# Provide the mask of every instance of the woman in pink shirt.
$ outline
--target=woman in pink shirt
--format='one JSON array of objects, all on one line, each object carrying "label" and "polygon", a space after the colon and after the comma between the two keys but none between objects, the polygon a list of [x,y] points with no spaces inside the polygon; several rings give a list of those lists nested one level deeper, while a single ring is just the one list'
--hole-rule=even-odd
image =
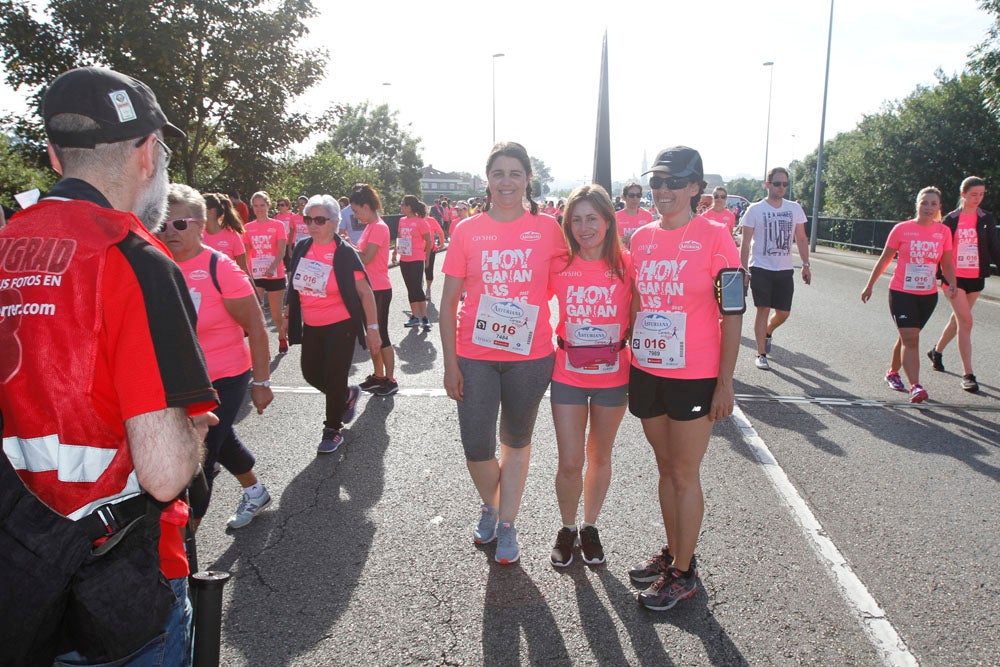
[{"label": "woman in pink shirt", "polygon": [[659,500],[668,542],[652,558],[633,567],[628,573],[636,587],[649,587],[639,595],[639,602],[649,610],[666,610],[695,593],[698,587],[695,549],[702,523],[704,503],[700,480],[700,466],[707,449],[714,422],[731,415],[734,405],[733,375],[740,343],[742,314],[721,315],[714,282],[722,269],[740,268],[739,252],[725,228],[694,214],[705,185],[702,161],[698,151],[680,145],[659,152],[650,173],[649,185],[661,217],[658,223],[642,227],[631,237],[634,289],[632,304],[632,362],[629,387],[629,411],[642,420],[644,433],[654,452],[659,475]]},{"label": "woman in pink shirt", "polygon": [[272,319],[278,329],[279,339],[279,354],[288,352],[287,332],[284,320],[280,315],[286,286],[284,260],[287,242],[285,228],[280,221],[268,217],[270,206],[269,194],[261,191],[254,194],[251,199],[255,220],[245,225],[245,242],[250,252],[252,275],[259,297],[266,293]]},{"label": "woman in pink shirt", "polygon": [[[552,262],[567,251],[561,230],[553,217],[538,213],[538,204],[531,199],[531,164],[527,153],[521,144],[506,142],[495,145],[487,161],[487,205],[484,213],[463,220],[452,227],[449,247],[442,269],[446,277],[441,301],[440,326],[445,371],[444,385],[449,397],[457,401],[460,432],[468,469],[481,500],[478,525],[473,532],[474,541],[480,544],[498,540],[494,559],[500,563],[514,563],[521,557],[514,522],[518,512],[528,470],[532,437],[538,406],[551,379],[554,357],[549,310],[548,281]],[[496,457],[498,412],[501,457]],[[462,291],[467,294],[458,313]]]},{"label": "woman in pink shirt", "polygon": [[434,218],[426,215],[425,220],[429,227],[432,239],[432,246],[427,263],[424,276],[426,283],[425,291],[428,303],[432,300],[431,287],[434,276],[434,269],[437,253],[443,250],[446,239],[444,232],[439,222]]},{"label": "woman in pink shirt", "polygon": [[[550,394],[559,454],[555,486],[562,522],[550,559],[557,568],[572,564],[574,544],[579,541],[584,562],[592,566],[606,561],[596,523],[610,484],[612,447],[628,402],[630,350],[625,336],[630,324],[632,289],[630,257],[621,245],[613,205],[607,192],[600,185],[587,185],[576,189],[569,195],[562,229],[570,253],[554,262],[549,287],[559,300],[558,341]],[[576,520],[581,494],[584,502],[583,522],[578,530]],[[588,466],[584,477],[584,461]]]},{"label": "woman in pink shirt", "polygon": [[229,528],[239,528],[248,524],[271,500],[268,491],[254,473],[255,458],[240,440],[233,427],[239,409],[244,405],[248,389],[257,412],[261,414],[274,398],[270,386],[269,347],[263,314],[246,273],[225,255],[201,243],[207,220],[205,198],[187,185],[170,184],[167,221],[158,236],[167,245],[184,276],[197,313],[197,335],[204,354],[210,378],[219,398],[219,407],[214,411],[220,422],[209,428],[205,441],[206,451],[204,466],[209,492],[202,502],[192,505],[195,526],[206,513],[216,472],[216,461],[236,477],[245,491],[235,512],[228,521]]},{"label": "woman in pink shirt", "polygon": [[997,221],[991,213],[980,208],[986,191],[985,180],[971,175],[962,181],[960,207],[949,214],[941,221],[952,231],[955,257],[956,297],[951,300],[952,313],[936,345],[928,354],[935,371],[944,372],[943,353],[946,347],[957,335],[959,352],[963,368],[962,389],[973,393],[978,392],[979,386],[972,369],[971,332],[973,322],[972,309],[980,294],[985,287],[985,280],[991,274],[990,263],[1000,266],[1000,234],[997,229]]},{"label": "woman in pink shirt", "polygon": [[369,348],[373,364],[373,371],[360,386],[362,390],[381,396],[389,396],[398,392],[398,384],[394,376],[395,357],[388,331],[388,320],[392,294],[392,287],[388,273],[389,248],[391,237],[389,228],[379,216],[382,206],[379,195],[370,184],[361,184],[355,186],[349,199],[354,217],[365,226],[358,243],[358,248],[373,290],[376,304],[378,329],[380,336],[380,345]]},{"label": "woman in pink shirt", "polygon": [[236,262],[249,276],[249,268],[243,239],[244,227],[226,195],[213,193],[204,194],[206,209],[206,222],[202,243],[224,254]]},{"label": "woman in pink shirt", "polygon": [[889,288],[889,308],[898,329],[898,336],[892,352],[890,367],[885,376],[885,382],[893,390],[905,392],[906,388],[899,375],[900,367],[904,370],[911,384],[909,399],[912,404],[926,401],[929,395],[919,382],[919,334],[933,313],[938,299],[936,277],[939,266],[949,287],[944,291],[950,300],[956,293],[951,230],[940,222],[941,194],[937,188],[927,186],[917,194],[917,219],[899,223],[891,230],[882,253],[871,273],[867,284],[861,295],[862,302],[866,304],[872,294],[873,287],[894,257],[899,255]]},{"label": "woman in pink shirt", "polygon": [[411,309],[411,318],[403,325],[408,328],[422,326],[423,331],[430,331],[431,326],[427,317],[427,297],[423,289],[424,268],[429,261],[432,248],[431,234],[425,218],[427,210],[426,205],[414,195],[404,195],[399,208],[403,216],[399,222],[396,243],[392,252],[392,263],[399,261],[400,271],[408,292],[408,299]]},{"label": "woman in pink shirt", "polygon": [[632,234],[641,227],[653,221],[652,215],[640,207],[641,198],[643,193],[642,186],[638,183],[630,181],[623,186],[622,195],[626,207],[616,212],[617,225],[624,247],[628,248]]},{"label": "woman in pink shirt", "polygon": [[723,187],[719,186],[713,190],[711,208],[707,209],[703,215],[708,219],[726,225],[731,235],[735,227],[735,215],[725,207],[728,200],[728,193]]},{"label": "woman in pink shirt", "polygon": [[304,218],[310,229],[310,238],[296,245],[291,264],[287,314],[292,343],[302,343],[301,368],[305,380],[324,394],[326,407],[323,434],[316,453],[327,454],[336,451],[344,441],[342,427],[353,420],[361,388],[347,384],[356,342],[374,347],[379,344],[375,300],[362,263],[355,249],[340,238],[337,233],[340,217],[339,203],[328,195],[315,195],[303,208]]}]

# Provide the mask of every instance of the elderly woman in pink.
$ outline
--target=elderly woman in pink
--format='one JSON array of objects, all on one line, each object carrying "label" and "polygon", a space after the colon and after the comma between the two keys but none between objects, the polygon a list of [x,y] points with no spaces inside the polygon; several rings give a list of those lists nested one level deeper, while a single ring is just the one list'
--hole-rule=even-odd
[{"label": "elderly woman in pink", "polygon": [[208,429],[204,467],[209,486],[209,496],[192,507],[196,523],[206,514],[218,462],[237,478],[244,490],[243,497],[227,525],[231,528],[239,528],[248,524],[271,500],[269,493],[254,473],[255,458],[240,440],[233,427],[238,410],[244,403],[249,388],[252,402],[260,415],[271,402],[269,345],[262,312],[246,273],[232,260],[202,243],[206,220],[205,198],[187,185],[171,184],[168,199],[168,216],[159,237],[169,249],[183,274],[197,312],[197,335],[205,355],[210,378],[219,398],[219,406],[215,413],[220,422]]},{"label": "elderly woman in pink", "polygon": [[268,217],[270,206],[270,197],[265,191],[255,192],[251,199],[251,204],[255,218],[245,226],[245,241],[251,256],[251,273],[259,295],[267,294],[269,308],[279,334],[279,353],[284,353],[288,351],[287,334],[284,321],[280,316],[286,286],[284,260],[287,244],[287,233],[283,222]]}]

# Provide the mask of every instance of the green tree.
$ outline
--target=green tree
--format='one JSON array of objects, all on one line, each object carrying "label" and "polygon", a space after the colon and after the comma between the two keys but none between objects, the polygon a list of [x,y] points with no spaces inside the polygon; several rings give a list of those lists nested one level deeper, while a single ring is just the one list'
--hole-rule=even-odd
[{"label": "green tree", "polygon": [[50,169],[38,167],[29,159],[24,156],[5,134],[0,134],[0,201],[11,207],[15,207],[13,195],[26,190],[37,188],[44,192],[55,182],[57,174]]},{"label": "green tree", "polygon": [[398,120],[398,112],[392,111],[384,104],[372,107],[366,101],[357,105],[335,105],[324,119],[331,127],[328,139],[317,146],[316,153],[338,153],[350,164],[367,173],[376,174],[377,178],[370,179],[382,197],[384,202],[397,201],[405,194],[421,195],[420,180],[422,174],[423,162],[420,152],[420,139],[411,135],[408,129],[401,127]]},{"label": "green tree", "polygon": [[886,104],[881,112],[864,117],[855,130],[838,135],[825,149],[823,214],[842,217],[896,220],[912,217],[916,192],[928,185],[939,186],[944,194],[943,206],[947,211],[956,204],[959,183],[967,175],[975,174],[995,183],[1000,176],[1000,167],[995,156],[1000,154],[1000,122],[987,108],[980,75],[963,74],[949,77],[937,72],[938,83],[931,87],[920,86],[904,100]]},{"label": "green tree", "polygon": [[748,178],[736,178],[726,182],[726,187],[728,194],[742,196],[752,202],[759,200],[763,197],[764,192],[762,184],[760,180]]},{"label": "green tree", "polygon": [[533,196],[543,198],[550,192],[549,185],[553,180],[549,169],[542,160],[535,157],[530,157],[533,178],[531,184]]},{"label": "green tree", "polygon": [[[187,133],[188,139],[176,147],[171,169],[190,184],[207,189],[232,184],[249,191],[266,182],[274,167],[274,157],[286,147],[309,136],[310,120],[287,103],[318,81],[323,71],[325,53],[300,49],[297,44],[306,32],[304,21],[317,13],[310,0],[48,0],[43,21],[36,21],[29,2],[2,0],[0,4],[0,49],[7,72],[6,81],[14,87],[27,86],[38,99],[42,87],[61,72],[80,65],[103,65],[137,77],[152,87],[169,119]],[[18,127],[20,135],[40,140],[40,119],[34,117]]]},{"label": "green tree", "polygon": [[275,177],[268,186],[276,196],[287,196],[293,199],[301,195],[329,194],[337,198],[341,196],[349,196],[353,185],[360,182],[375,183],[378,190],[378,174],[371,170],[366,170],[347,161],[329,142],[308,156],[287,155],[279,161]]}]

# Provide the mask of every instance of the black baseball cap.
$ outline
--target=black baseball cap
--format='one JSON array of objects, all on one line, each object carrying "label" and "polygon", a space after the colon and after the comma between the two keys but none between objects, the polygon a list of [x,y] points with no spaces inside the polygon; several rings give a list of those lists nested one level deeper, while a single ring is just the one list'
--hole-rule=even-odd
[{"label": "black baseball cap", "polygon": [[[114,143],[146,136],[160,129],[166,137],[185,138],[185,132],[168,122],[151,89],[145,84],[131,77],[109,69],[96,67],[82,67],[65,72],[55,79],[45,92],[42,104],[46,133],[52,142],[63,147],[92,148],[99,143]],[[51,117],[65,112],[89,117],[100,126],[96,129],[78,132],[64,132],[50,128]]]},{"label": "black baseball cap", "polygon": [[665,173],[677,177],[689,177],[693,180],[699,181],[703,179],[703,164],[699,153],[693,149],[682,145],[662,150],[658,153],[651,169],[641,175],[657,172]]}]

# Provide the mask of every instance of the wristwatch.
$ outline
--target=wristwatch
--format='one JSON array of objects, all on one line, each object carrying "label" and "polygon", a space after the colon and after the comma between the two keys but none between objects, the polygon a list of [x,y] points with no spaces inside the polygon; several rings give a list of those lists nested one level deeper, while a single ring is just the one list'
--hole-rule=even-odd
[{"label": "wristwatch", "polygon": [[376,331],[380,328],[378,324],[368,324],[366,329]]},{"label": "wristwatch", "polygon": [[810,262],[808,261],[804,261],[806,262],[802,262],[802,266],[805,267],[810,267]]},{"label": "wristwatch", "polygon": [[270,388],[270,380],[256,381],[251,381],[250,384],[252,386],[261,387],[265,387]]}]

